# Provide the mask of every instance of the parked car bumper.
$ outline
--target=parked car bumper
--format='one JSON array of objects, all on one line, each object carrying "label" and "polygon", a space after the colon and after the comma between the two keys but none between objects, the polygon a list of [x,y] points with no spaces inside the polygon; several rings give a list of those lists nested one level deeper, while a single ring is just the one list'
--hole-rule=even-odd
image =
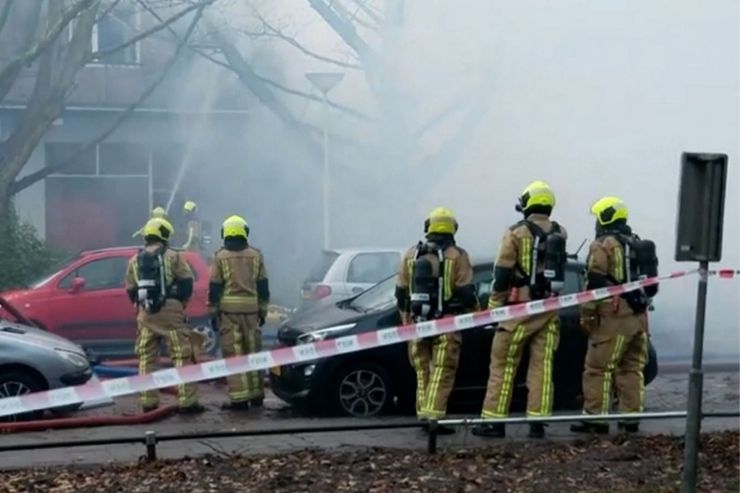
[{"label": "parked car bumper", "polygon": [[92,369],[89,367],[83,370],[64,374],[59,377],[60,382],[67,386],[72,386],[81,385],[85,383],[91,379],[93,374]]},{"label": "parked car bumper", "polygon": [[277,397],[291,404],[299,406],[309,404],[312,398],[312,388],[313,376],[316,370],[316,363],[302,363],[297,365],[286,365],[279,367],[272,368],[269,373],[270,387]]}]

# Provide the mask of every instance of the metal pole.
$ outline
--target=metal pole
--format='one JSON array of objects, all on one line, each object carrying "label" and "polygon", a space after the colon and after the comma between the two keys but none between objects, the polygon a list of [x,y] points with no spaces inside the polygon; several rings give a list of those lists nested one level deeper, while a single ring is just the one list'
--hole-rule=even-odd
[{"label": "metal pole", "polygon": [[689,386],[684,453],[685,451],[682,489],[682,493],[694,493],[696,489],[698,466],[698,452],[702,407],[703,379],[702,365],[707,289],[708,261],[701,261],[698,284],[692,365],[689,376]]},{"label": "metal pole", "polygon": [[323,214],[323,241],[324,249],[328,250],[330,243],[330,229],[329,206],[330,183],[329,164],[329,110],[327,95],[327,91],[322,91],[323,109],[324,114],[323,137],[323,200],[322,204]]},{"label": "metal pole", "polygon": [[154,431],[146,431],[145,434],[145,442],[147,454],[147,461],[152,462],[157,460],[156,452],[156,441],[157,443],[156,435]]},{"label": "metal pole", "polygon": [[427,450],[428,454],[435,454],[437,449],[438,425],[437,420],[430,420],[428,424],[428,443]]}]

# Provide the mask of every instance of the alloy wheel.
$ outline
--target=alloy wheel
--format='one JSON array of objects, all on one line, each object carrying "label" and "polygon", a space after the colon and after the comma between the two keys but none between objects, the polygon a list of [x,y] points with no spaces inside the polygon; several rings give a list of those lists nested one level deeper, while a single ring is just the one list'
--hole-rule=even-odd
[{"label": "alloy wheel", "polygon": [[385,405],[388,393],[386,383],[380,375],[372,370],[364,369],[357,369],[347,374],[340,383],[339,388],[339,400],[342,407],[348,414],[357,417],[363,417],[372,416],[380,413]]}]

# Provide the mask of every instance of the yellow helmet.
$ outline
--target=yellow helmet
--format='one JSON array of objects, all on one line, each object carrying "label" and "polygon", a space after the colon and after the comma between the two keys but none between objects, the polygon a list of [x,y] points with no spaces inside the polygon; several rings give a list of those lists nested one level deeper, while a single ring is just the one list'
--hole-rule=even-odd
[{"label": "yellow helmet", "polygon": [[458,224],[452,211],[443,207],[438,207],[431,212],[425,221],[424,227],[426,234],[434,233],[449,234],[455,234],[458,229]]},{"label": "yellow helmet", "polygon": [[151,236],[163,241],[168,241],[174,235],[174,229],[170,222],[162,218],[156,217],[151,219],[145,224],[143,233],[145,238]]},{"label": "yellow helmet", "polygon": [[184,211],[188,213],[194,212],[197,208],[197,204],[193,201],[187,200],[189,201],[186,201],[183,207]]},{"label": "yellow helmet", "polygon": [[151,218],[166,218],[167,214],[165,209],[161,206],[157,206],[152,210],[151,214]]},{"label": "yellow helmet", "polygon": [[234,237],[239,237],[247,239],[249,234],[249,227],[247,221],[243,218],[237,215],[233,215],[224,220],[221,230],[221,238]]},{"label": "yellow helmet", "polygon": [[531,183],[523,190],[518,199],[517,210],[523,212],[533,206],[540,206],[554,208],[556,202],[554,193],[546,182],[537,180]]},{"label": "yellow helmet", "polygon": [[592,205],[591,212],[597,217],[597,221],[599,225],[603,226],[611,224],[619,220],[628,220],[628,210],[626,205],[623,200],[617,197],[609,196],[602,198]]}]

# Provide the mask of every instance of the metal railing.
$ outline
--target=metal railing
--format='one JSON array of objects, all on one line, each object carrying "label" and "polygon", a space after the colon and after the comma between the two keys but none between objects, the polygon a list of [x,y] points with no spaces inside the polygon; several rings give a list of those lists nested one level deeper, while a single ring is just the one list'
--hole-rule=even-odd
[{"label": "metal railing", "polygon": [[[670,411],[668,412],[651,412],[595,415],[589,414],[565,415],[554,415],[542,417],[531,417],[481,418],[469,418],[433,420],[429,421],[429,430],[427,448],[428,454],[435,454],[437,449],[438,426],[463,426],[485,424],[515,424],[571,422],[594,422],[617,421],[674,419],[687,417],[687,411]],[[702,413],[702,419],[740,418],[740,412],[736,411]]]}]

